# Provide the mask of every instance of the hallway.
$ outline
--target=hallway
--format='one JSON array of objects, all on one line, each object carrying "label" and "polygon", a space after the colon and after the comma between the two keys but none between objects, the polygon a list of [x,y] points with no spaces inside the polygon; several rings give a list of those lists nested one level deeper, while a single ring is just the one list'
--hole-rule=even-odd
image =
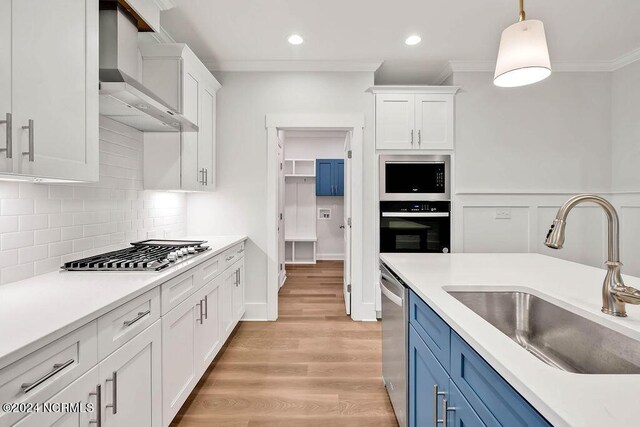
[{"label": "hallway", "polygon": [[316,265],[287,267],[287,279],[279,294],[279,318],[277,322],[242,322],[224,352],[211,366],[174,420],[173,426],[187,427],[222,426],[397,426],[381,377],[381,326],[379,322],[354,322],[345,314],[342,290],[342,261],[319,261]]}]

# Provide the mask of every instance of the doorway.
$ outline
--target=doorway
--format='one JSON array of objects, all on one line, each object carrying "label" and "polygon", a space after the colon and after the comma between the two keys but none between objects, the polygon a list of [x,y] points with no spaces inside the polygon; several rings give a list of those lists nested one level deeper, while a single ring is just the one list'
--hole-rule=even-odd
[{"label": "doorway", "polygon": [[269,258],[267,300],[269,321],[278,318],[278,291],[286,281],[288,265],[312,265],[323,260],[343,260],[343,287],[344,313],[359,321],[359,302],[362,294],[362,146],[364,117],[360,115],[320,115],[316,116],[286,115],[267,116],[268,168],[268,193],[270,204],[267,214],[269,230],[268,254]]},{"label": "doorway", "polygon": [[345,312],[348,316],[351,312],[350,286],[351,282],[351,228],[350,224],[351,188],[350,169],[351,131],[341,130],[319,130],[295,129],[297,130],[278,130],[278,158],[282,165],[279,170],[279,215],[278,237],[279,241],[279,287],[283,286],[287,277],[286,268],[296,266],[310,266],[327,261],[339,261],[343,268],[342,276]]}]

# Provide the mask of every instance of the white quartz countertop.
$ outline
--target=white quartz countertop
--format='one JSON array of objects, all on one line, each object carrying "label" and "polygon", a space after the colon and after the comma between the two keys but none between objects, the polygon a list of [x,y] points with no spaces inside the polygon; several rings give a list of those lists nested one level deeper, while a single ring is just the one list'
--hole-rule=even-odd
[{"label": "white quartz countertop", "polygon": [[81,272],[59,271],[37,276],[24,280],[0,286],[0,367],[5,366],[35,350],[93,320],[124,303],[180,274],[238,243],[247,239],[247,236],[190,236],[190,240],[205,240],[212,249],[159,272]]},{"label": "white quartz countertop", "polygon": [[[555,426],[631,426],[640,423],[640,406],[637,402],[640,395],[640,375],[592,375],[568,373],[549,366],[532,355],[445,291],[455,289],[461,290],[519,290],[531,293],[582,316],[636,339],[640,341],[640,307],[627,304],[627,318],[617,318],[601,313],[601,291],[605,270],[537,254],[381,254],[381,260],[406,282],[408,286],[426,302],[504,378],[544,416]],[[640,288],[640,279],[623,275],[626,285]]]}]

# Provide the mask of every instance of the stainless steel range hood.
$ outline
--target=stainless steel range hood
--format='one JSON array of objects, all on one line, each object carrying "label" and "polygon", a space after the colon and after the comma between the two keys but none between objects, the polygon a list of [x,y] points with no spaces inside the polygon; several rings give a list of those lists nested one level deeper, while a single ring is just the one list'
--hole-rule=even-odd
[{"label": "stainless steel range hood", "polygon": [[142,131],[174,132],[179,131],[198,131],[198,126],[170,107],[150,90],[137,80],[138,72],[138,35],[137,20],[116,0],[100,0],[100,38],[99,42],[100,50],[100,114]]}]

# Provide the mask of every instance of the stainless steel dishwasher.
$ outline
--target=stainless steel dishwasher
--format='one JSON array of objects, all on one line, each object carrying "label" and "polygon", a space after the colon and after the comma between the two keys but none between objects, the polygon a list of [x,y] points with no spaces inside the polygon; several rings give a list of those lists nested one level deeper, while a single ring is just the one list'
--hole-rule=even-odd
[{"label": "stainless steel dishwasher", "polygon": [[408,323],[408,289],[402,280],[385,265],[380,263],[381,277],[382,305],[382,349],[383,379],[395,413],[399,426],[407,427],[408,395],[407,385],[408,373],[407,367],[408,363],[408,335],[407,331]]}]

